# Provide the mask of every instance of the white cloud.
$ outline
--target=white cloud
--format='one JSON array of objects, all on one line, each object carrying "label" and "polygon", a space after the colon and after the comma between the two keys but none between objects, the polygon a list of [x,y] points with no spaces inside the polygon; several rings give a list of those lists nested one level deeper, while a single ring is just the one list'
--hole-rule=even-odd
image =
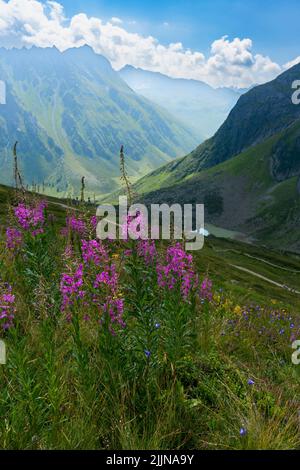
[{"label": "white cloud", "polygon": [[288,64],[282,67],[268,57],[260,54],[254,54],[252,50],[252,41],[248,38],[235,38],[231,41],[226,35],[212,43],[209,56],[205,57],[203,53],[185,48],[180,42],[163,45],[153,37],[128,32],[122,24],[122,20],[116,17],[107,22],[95,17],[89,17],[84,13],[75,14],[70,20],[65,18],[63,6],[55,1],[42,2],[37,0],[0,0],[0,46],[10,47],[14,46],[18,47],[34,45],[42,47],[55,46],[62,51],[68,48],[88,44],[98,53],[105,55],[111,62],[114,68],[118,69],[127,64],[167,74],[173,77],[178,77],[202,80],[214,86],[226,86],[247,87],[253,84],[262,83],[273,78],[290,65]]},{"label": "white cloud", "polygon": [[290,68],[300,63],[300,56],[297,57],[291,61],[290,61],[283,65],[283,67],[285,70]]},{"label": "white cloud", "polygon": [[250,38],[242,39],[236,38],[230,41],[226,35],[220,39],[214,41],[211,47],[211,55],[207,60],[202,71],[203,77],[210,81],[210,77],[214,77],[215,82],[224,86],[248,87],[254,84],[262,83],[272,79],[281,72],[281,68],[278,64],[274,62],[268,57],[252,53],[252,42]]},{"label": "white cloud", "polygon": [[112,23],[115,24],[122,24],[123,22],[120,18],[116,17],[112,17],[111,20]]}]

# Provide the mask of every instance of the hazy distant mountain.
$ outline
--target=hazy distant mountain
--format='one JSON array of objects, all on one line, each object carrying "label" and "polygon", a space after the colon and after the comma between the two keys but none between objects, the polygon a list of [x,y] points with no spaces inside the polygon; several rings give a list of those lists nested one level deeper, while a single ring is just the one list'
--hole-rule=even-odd
[{"label": "hazy distant mountain", "polygon": [[133,90],[154,102],[162,106],[178,118],[194,132],[198,138],[198,142],[212,136],[224,121],[244,90],[225,88],[215,89],[201,81],[182,79],[175,79],[159,73],[147,71],[127,65],[119,71],[120,75]]},{"label": "hazy distant mountain", "polygon": [[131,90],[103,56],[95,54],[90,47],[86,46],[61,53],[55,48],[7,49],[0,49],[0,79],[6,82],[7,105],[0,105],[0,182],[11,183],[11,158],[13,142],[19,140],[19,154],[25,181],[30,184],[32,180],[39,184],[44,180],[53,186],[55,191],[69,191],[78,186],[79,178],[84,175],[89,187],[99,193],[110,191],[117,187],[119,172],[118,154],[121,143],[125,146],[128,170],[131,175],[140,176],[177,156],[182,155],[195,146],[196,138],[183,125],[166,112]]},{"label": "hazy distant mountain", "polygon": [[266,241],[277,247],[300,251],[300,106],[292,103],[292,83],[300,78],[300,63],[268,83],[255,87],[239,98],[238,102],[214,137],[203,143],[190,154],[160,168],[138,182],[135,189],[144,194],[147,201],[157,202],[205,203],[207,221],[223,227],[243,232],[259,240]]}]

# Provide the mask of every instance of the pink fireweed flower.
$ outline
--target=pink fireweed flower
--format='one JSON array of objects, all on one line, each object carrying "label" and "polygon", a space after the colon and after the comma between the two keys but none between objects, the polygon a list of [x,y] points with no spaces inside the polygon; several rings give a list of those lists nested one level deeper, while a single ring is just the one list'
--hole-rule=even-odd
[{"label": "pink fireweed flower", "polygon": [[128,240],[129,232],[136,239],[141,240],[139,239],[144,239],[147,234],[147,223],[142,213],[138,212],[136,212],[138,213],[134,216],[129,215],[124,218],[121,225],[121,229],[122,237],[124,240]]},{"label": "pink fireweed flower", "polygon": [[14,207],[14,212],[19,224],[23,229],[27,230],[30,228],[31,222],[30,224],[31,216],[32,214],[31,209],[27,208],[24,204],[20,203],[15,209]]},{"label": "pink fireweed flower", "polygon": [[179,283],[182,295],[185,300],[187,299],[192,289],[196,287],[198,283],[198,278],[193,269],[193,259],[191,254],[187,254],[182,248],[178,242],[175,246],[171,246],[167,248],[166,258],[163,263],[158,263],[157,266],[158,286],[162,287],[166,287],[169,289],[173,289],[177,283]]},{"label": "pink fireweed flower", "polygon": [[95,289],[99,288],[102,284],[107,285],[114,294],[117,290],[118,282],[118,275],[116,271],[116,266],[113,264],[109,266],[105,270],[98,274],[96,276],[93,286]]},{"label": "pink fireweed flower", "polygon": [[126,257],[130,257],[132,255],[133,251],[130,249],[126,249],[124,252],[124,256]]},{"label": "pink fireweed flower", "polygon": [[76,300],[81,299],[85,296],[85,292],[83,289],[83,266],[81,263],[77,268],[74,274],[64,273],[62,275],[60,286],[60,291],[62,295],[62,300],[61,311],[64,312],[68,306],[72,305]]},{"label": "pink fireweed flower", "polygon": [[108,313],[111,323],[117,323],[120,327],[125,329],[126,325],[123,319],[124,307],[124,300],[120,298],[114,298],[108,297],[104,305],[103,306],[103,312]]},{"label": "pink fireweed flower", "polygon": [[37,227],[39,225],[44,225],[45,219],[45,208],[47,207],[47,203],[45,201],[41,201],[33,208],[32,209],[32,223],[33,227]]},{"label": "pink fireweed flower", "polygon": [[63,237],[67,237],[69,232],[69,231],[68,227],[63,227],[60,231],[60,235]]},{"label": "pink fireweed flower", "polygon": [[31,234],[34,238],[35,237],[39,235],[44,233],[44,229],[42,228],[38,228],[40,229],[37,229],[31,232]]},{"label": "pink fireweed flower", "polygon": [[12,287],[6,283],[0,283],[0,327],[5,331],[13,327],[13,323],[15,316],[16,309],[15,306],[15,297],[12,293]]},{"label": "pink fireweed flower", "polygon": [[140,240],[138,243],[137,247],[137,251],[138,255],[144,258],[145,263],[149,265],[153,263],[157,255],[156,245],[154,240]]},{"label": "pink fireweed flower", "polygon": [[93,229],[96,229],[98,222],[97,216],[92,216],[90,220],[90,223]]},{"label": "pink fireweed flower", "polygon": [[72,259],[73,253],[73,249],[71,245],[67,245],[65,248],[63,255],[63,257],[65,260],[69,260]]},{"label": "pink fireweed flower", "polygon": [[46,207],[46,202],[42,201],[33,206],[27,206],[23,203],[19,203],[17,207],[14,208],[14,213],[16,217],[17,221],[21,228],[26,231],[32,228],[36,229],[43,226],[45,221],[45,216],[44,211]]},{"label": "pink fireweed flower", "polygon": [[22,244],[23,238],[22,233],[18,230],[12,227],[8,227],[6,231],[6,248],[10,250],[14,251],[19,248]]},{"label": "pink fireweed flower", "polygon": [[87,241],[82,239],[81,243],[82,257],[85,263],[89,264],[93,263],[94,265],[98,266],[108,260],[108,256],[106,251],[103,245],[100,240],[91,240]]},{"label": "pink fireweed flower", "polygon": [[[67,321],[71,322],[74,306],[80,307],[80,316],[85,321],[97,319],[102,326],[108,319],[108,328],[112,334],[116,334],[117,327],[125,328],[125,324],[122,317],[124,308],[123,301],[118,292],[118,275],[116,265],[111,263],[107,252],[102,241],[96,239],[92,240],[81,239],[81,256],[82,260],[81,264],[76,265],[67,272],[62,274],[61,279],[60,290],[62,297],[61,311],[65,313]],[[67,265],[72,266],[72,259],[75,259],[73,250],[68,247],[63,255]]]},{"label": "pink fireweed flower", "polygon": [[203,300],[207,300],[210,302],[211,302],[213,297],[212,288],[212,281],[206,277],[201,284],[200,289],[200,298]]},{"label": "pink fireweed flower", "polygon": [[124,240],[128,240],[128,227],[132,218],[129,216],[128,216],[124,218],[123,219],[120,227],[121,231],[122,237]]},{"label": "pink fireweed flower", "polygon": [[82,219],[78,218],[76,218],[73,214],[72,216],[66,218],[66,224],[67,228],[81,235],[83,235],[86,231],[86,225],[84,221]]}]

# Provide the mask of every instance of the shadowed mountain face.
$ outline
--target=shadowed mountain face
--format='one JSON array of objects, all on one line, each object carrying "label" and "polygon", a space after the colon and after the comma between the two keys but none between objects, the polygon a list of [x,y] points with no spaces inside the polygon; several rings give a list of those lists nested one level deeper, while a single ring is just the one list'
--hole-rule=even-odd
[{"label": "shadowed mountain face", "polygon": [[86,46],[78,49],[70,49],[61,54],[56,48],[41,49],[34,47],[30,49],[10,50],[0,49],[0,79],[5,81],[7,90],[6,105],[0,105],[0,180],[11,184],[11,150],[14,142],[18,139],[20,159],[25,181],[30,184],[32,180],[40,184],[43,180],[57,192],[67,192],[78,186],[79,178],[84,175],[90,188],[100,193],[110,191],[117,187],[119,171],[118,153],[121,143],[125,145],[129,173],[137,178],[177,156],[184,154],[195,145],[195,136],[166,112],[131,90],[105,58],[94,53],[91,48]]},{"label": "shadowed mountain face", "polygon": [[136,190],[144,194],[147,201],[161,202],[204,203],[206,207],[206,217],[208,221],[225,228],[243,232],[255,239],[268,242],[274,246],[300,251],[300,238],[299,233],[300,215],[300,105],[293,104],[291,99],[293,92],[292,83],[300,78],[300,64],[288,70],[276,79],[264,85],[258,86],[239,98],[238,102],[214,137],[206,141],[185,157],[166,165],[140,180],[136,185]]},{"label": "shadowed mountain face", "polygon": [[227,117],[230,111],[236,103],[242,91],[225,88],[214,89],[203,82],[194,80],[180,79],[174,79],[159,73],[147,71],[127,65],[119,73],[124,80],[133,90],[170,111],[175,116],[179,118],[185,125],[189,127],[198,138],[198,142],[212,136]]}]

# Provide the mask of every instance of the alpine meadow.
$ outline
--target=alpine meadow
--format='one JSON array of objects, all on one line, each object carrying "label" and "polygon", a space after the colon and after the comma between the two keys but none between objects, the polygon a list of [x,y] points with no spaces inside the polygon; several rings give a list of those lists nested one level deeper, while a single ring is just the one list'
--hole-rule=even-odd
[{"label": "alpine meadow", "polygon": [[300,55],[297,49],[300,39],[296,19],[300,12],[299,1],[274,0],[272,12],[258,0],[241,2],[221,0],[99,1],[0,0],[0,449],[14,451],[35,450],[106,451],[107,463],[143,467],[143,451],[158,451],[151,466],[195,465],[198,452],[248,450],[300,450],[299,398],[300,382]]}]

